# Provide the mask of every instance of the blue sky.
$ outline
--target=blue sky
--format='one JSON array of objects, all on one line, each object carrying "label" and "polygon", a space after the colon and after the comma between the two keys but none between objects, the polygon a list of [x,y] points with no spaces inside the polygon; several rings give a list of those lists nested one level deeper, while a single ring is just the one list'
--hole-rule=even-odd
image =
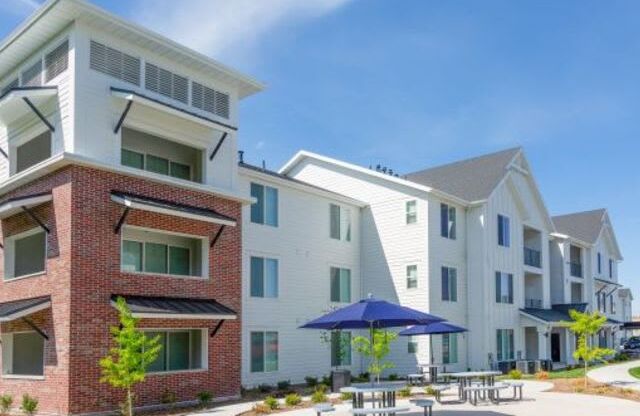
[{"label": "blue sky", "polygon": [[[637,23],[640,1],[498,1],[268,0],[132,0],[128,1],[96,0],[97,4],[124,17],[144,24],[267,83],[267,90],[241,104],[240,145],[249,161],[260,163],[264,158],[268,167],[277,168],[301,147],[367,166],[380,163],[402,173],[445,162],[518,145],[523,145],[551,214],[608,207],[625,260],[620,267],[621,282],[631,286],[636,294],[635,311],[640,313],[640,176],[637,164],[640,159],[640,27]],[[38,5],[38,0],[1,0],[0,5],[0,37],[7,34]]]}]

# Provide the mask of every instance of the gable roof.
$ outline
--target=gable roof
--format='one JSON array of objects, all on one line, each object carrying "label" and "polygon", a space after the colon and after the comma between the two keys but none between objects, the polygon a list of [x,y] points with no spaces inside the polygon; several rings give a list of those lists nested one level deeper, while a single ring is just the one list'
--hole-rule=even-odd
[{"label": "gable roof", "polygon": [[594,210],[561,215],[551,217],[558,232],[575,238],[593,245],[597,240],[600,234],[603,224],[603,220],[606,213],[606,209],[598,209]]},{"label": "gable roof", "polygon": [[487,199],[507,173],[509,167],[517,155],[523,150],[518,147],[439,166],[407,174],[405,178],[410,181],[434,188],[471,202]]}]

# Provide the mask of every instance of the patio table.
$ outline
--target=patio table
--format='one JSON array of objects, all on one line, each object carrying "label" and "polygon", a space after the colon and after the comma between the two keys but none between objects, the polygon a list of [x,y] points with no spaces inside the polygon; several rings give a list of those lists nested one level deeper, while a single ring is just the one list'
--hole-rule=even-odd
[{"label": "patio table", "polygon": [[438,365],[430,364],[427,364],[423,365],[418,365],[418,366],[422,371],[423,373],[426,368],[428,370],[429,378],[429,382],[433,384],[433,383],[437,383],[438,371],[439,367]]},{"label": "patio table", "polygon": [[[365,394],[371,394],[372,401],[372,405],[375,409],[377,403],[379,408],[388,408],[396,406],[396,392],[404,388],[407,385],[402,382],[395,383],[364,383],[356,384],[339,389],[341,393],[353,393],[352,403],[353,409],[361,409],[365,407]],[[379,400],[376,400],[376,394],[380,394]]]},{"label": "patio table", "polygon": [[493,386],[495,383],[495,377],[501,375],[502,373],[498,371],[469,371],[467,372],[463,372],[451,373],[447,374],[452,377],[457,379],[459,384],[458,391],[459,397],[462,402],[465,402],[467,399],[467,391],[465,391],[465,387],[470,387],[473,379],[482,379],[482,386]]}]

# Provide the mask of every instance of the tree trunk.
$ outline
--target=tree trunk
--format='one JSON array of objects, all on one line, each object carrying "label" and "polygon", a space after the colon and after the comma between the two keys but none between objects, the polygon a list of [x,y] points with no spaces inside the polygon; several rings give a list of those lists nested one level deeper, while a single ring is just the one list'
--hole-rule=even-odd
[{"label": "tree trunk", "polygon": [[127,414],[128,412],[127,416],[133,416],[132,394],[131,389],[132,388],[127,388],[127,402],[126,404]]},{"label": "tree trunk", "polygon": [[588,362],[585,358],[584,363],[585,372],[584,377],[584,388],[587,389],[588,385],[587,373],[588,369]]}]

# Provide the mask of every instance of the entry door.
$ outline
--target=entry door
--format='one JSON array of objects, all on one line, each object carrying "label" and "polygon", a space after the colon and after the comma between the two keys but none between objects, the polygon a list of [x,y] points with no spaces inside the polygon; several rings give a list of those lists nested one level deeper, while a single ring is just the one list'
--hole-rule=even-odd
[{"label": "entry door", "polygon": [[551,336],[551,358],[553,362],[560,362],[560,356],[561,358],[560,349],[560,334],[556,333],[552,333]]}]

